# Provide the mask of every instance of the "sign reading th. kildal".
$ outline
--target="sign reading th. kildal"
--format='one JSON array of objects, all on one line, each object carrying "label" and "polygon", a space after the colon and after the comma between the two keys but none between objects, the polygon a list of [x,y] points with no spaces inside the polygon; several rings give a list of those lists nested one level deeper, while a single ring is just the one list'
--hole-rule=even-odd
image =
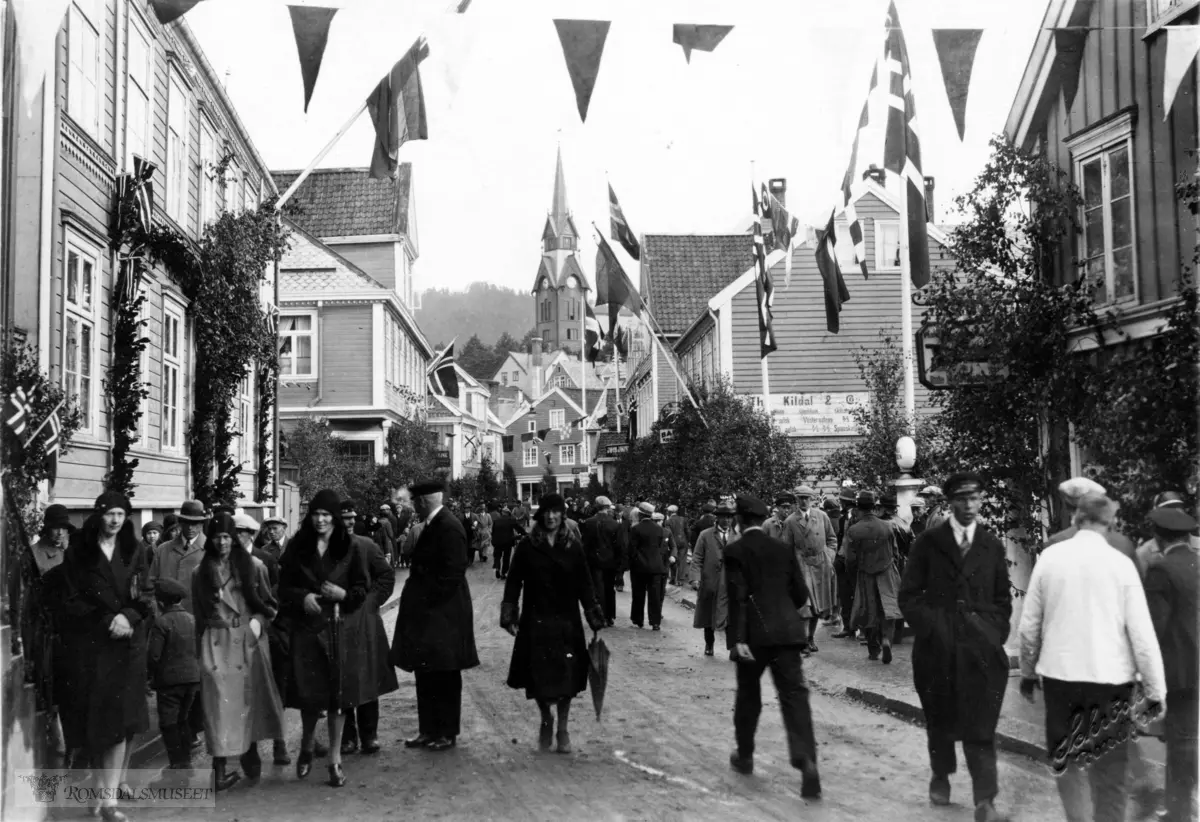
[{"label": "sign reading th. kildal", "polygon": [[[826,392],[819,393],[772,394],[770,413],[776,425],[783,433],[793,437],[850,436],[859,434],[859,429],[850,412],[853,408],[866,406],[869,395],[865,392]],[[749,398],[755,406],[762,408],[762,394],[750,394]]]}]

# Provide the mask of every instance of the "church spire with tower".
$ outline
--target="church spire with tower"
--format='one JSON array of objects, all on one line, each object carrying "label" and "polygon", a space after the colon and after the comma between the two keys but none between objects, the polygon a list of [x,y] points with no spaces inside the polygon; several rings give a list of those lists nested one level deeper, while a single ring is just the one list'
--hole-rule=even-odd
[{"label": "church spire with tower", "polygon": [[548,214],[542,236],[542,254],[533,289],[535,316],[535,327],[547,350],[561,349],[577,353],[581,346],[582,313],[590,289],[576,256],[580,234],[569,211],[561,147],[558,151],[551,208]]}]

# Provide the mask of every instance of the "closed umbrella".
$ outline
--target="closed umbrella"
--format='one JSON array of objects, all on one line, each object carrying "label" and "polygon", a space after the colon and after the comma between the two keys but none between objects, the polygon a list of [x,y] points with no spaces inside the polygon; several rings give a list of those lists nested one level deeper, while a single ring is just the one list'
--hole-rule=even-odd
[{"label": "closed umbrella", "polygon": [[341,638],[342,621],[340,613],[340,604],[335,602],[333,606],[332,619],[330,623],[331,639],[331,672],[332,678],[331,689],[333,708],[339,711],[342,699],[342,669]]},{"label": "closed umbrella", "polygon": [[602,707],[607,684],[610,653],[605,642],[594,633],[593,638],[588,646],[589,664],[589,671],[588,678],[597,720],[601,718]]}]

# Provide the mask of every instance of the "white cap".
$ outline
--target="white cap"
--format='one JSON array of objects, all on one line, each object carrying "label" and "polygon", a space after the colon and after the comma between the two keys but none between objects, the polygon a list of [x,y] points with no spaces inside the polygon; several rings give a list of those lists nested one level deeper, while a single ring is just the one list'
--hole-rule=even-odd
[{"label": "white cap", "polygon": [[260,527],[258,522],[252,517],[244,513],[234,515],[234,520],[235,528],[240,530],[244,529],[257,533]]},{"label": "white cap", "polygon": [[1059,484],[1058,490],[1063,499],[1069,504],[1075,506],[1084,495],[1089,494],[1106,495],[1106,489],[1095,481],[1085,477],[1076,477]]}]

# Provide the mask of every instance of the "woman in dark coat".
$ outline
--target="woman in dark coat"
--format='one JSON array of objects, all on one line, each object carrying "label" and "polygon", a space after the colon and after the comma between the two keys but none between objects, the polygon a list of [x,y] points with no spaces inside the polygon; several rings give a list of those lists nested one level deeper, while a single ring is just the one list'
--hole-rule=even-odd
[{"label": "woman in dark coat", "polygon": [[126,748],[134,736],[150,728],[146,699],[148,632],[153,611],[153,590],[149,581],[149,560],[129,518],[132,510],[129,500],[117,492],[106,492],[97,499],[94,513],[81,530],[72,536],[61,567],[58,625],[65,664],[56,687],[67,745],[73,749],[85,749],[96,772],[97,788],[103,789],[100,812],[106,821],[127,819],[117,808],[116,794],[121,781]]},{"label": "woman in dark coat", "polygon": [[[505,588],[501,610],[501,626],[516,637],[507,682],[511,688],[525,688],[527,698],[536,700],[541,713],[540,748],[549,751],[554,729],[550,706],[556,702],[558,718],[557,751],[568,754],[571,749],[568,727],[571,700],[586,689],[589,659],[580,613],[581,604],[592,631],[599,631],[607,624],[597,600],[581,544],[563,525],[566,508],[564,499],[555,493],[542,499],[532,532],[520,542],[515,552]],[[518,602],[524,587],[524,613],[519,613]]]},{"label": "woman in dark coat", "polygon": [[[333,615],[336,604],[343,619],[353,616],[366,602],[369,582],[367,560],[339,517],[340,501],[335,491],[322,489],[309,504],[307,517],[281,557],[280,574],[281,619],[278,623],[287,632],[290,655],[285,707],[299,709],[302,714],[301,750],[297,759],[297,776],[303,780],[311,772],[315,729],[320,711],[328,711],[330,786],[340,787],[346,783],[341,761],[341,739],[345,710],[376,698],[374,671],[370,671],[364,643],[353,641],[343,624],[339,630]],[[333,652],[335,644],[339,651],[335,659]]]}]

